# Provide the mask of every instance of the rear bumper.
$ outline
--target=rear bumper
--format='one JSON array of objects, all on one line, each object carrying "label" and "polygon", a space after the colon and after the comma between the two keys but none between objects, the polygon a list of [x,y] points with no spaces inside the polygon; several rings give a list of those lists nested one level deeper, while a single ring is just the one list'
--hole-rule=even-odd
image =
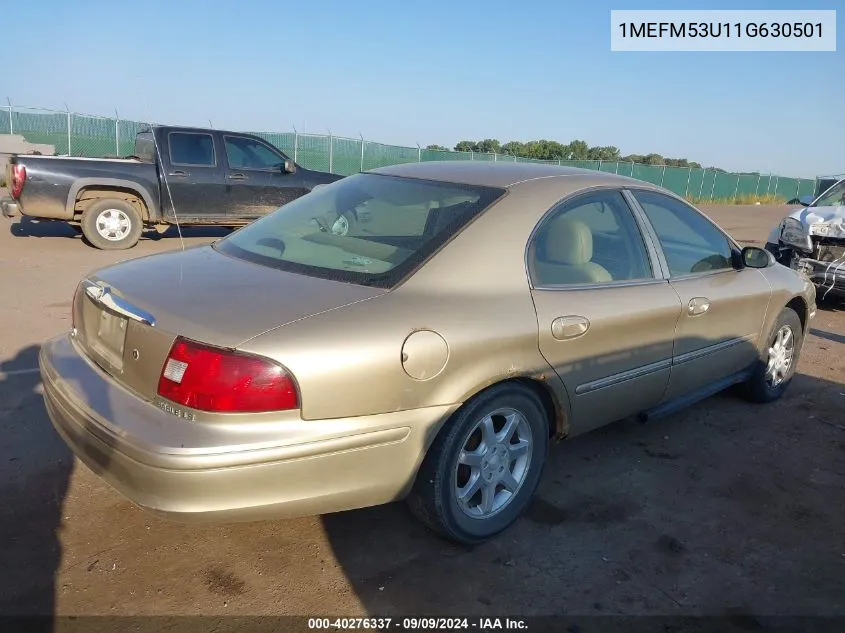
[{"label": "rear bumper", "polygon": [[[224,522],[313,515],[381,504],[403,498],[409,491],[433,430],[453,411],[455,407],[439,407],[341,420],[318,421],[288,420],[279,423],[279,444],[247,445],[255,428],[230,428],[226,446],[199,446],[209,433],[197,422],[195,436],[183,431],[180,446],[155,445],[130,436],[125,430],[145,425],[153,435],[159,428],[166,437],[180,421],[120,387],[78,351],[69,334],[43,344],[39,358],[46,408],[55,428],[78,458],[122,495],[154,514],[181,522]],[[94,408],[109,402],[110,420]],[[323,434],[319,441],[311,441],[315,432]],[[327,437],[325,428],[340,429]],[[300,432],[302,441],[290,440]]]},{"label": "rear bumper", "polygon": [[20,210],[18,204],[14,199],[10,198],[5,198],[0,201],[0,212],[4,217],[8,218],[12,218],[20,215]]}]

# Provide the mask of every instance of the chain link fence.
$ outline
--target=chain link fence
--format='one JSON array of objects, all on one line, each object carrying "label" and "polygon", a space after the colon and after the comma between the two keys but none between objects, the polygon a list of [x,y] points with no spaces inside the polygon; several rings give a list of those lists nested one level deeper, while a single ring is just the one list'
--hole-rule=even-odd
[{"label": "chain link fence", "polygon": [[[737,174],[719,170],[642,164],[615,161],[561,160],[548,161],[497,154],[446,151],[388,145],[359,138],[297,133],[251,132],[267,140],[305,168],[345,175],[389,165],[412,162],[451,160],[526,162],[563,165],[624,175],[665,187],[675,193],[696,201],[726,200],[769,197],[788,200],[816,193],[817,179],[786,178],[768,174]],[[125,156],[134,154],[134,136],[144,124],[120,119],[13,106],[9,105],[0,109],[0,134],[21,134],[27,142],[52,145],[57,155],[92,157]]]}]

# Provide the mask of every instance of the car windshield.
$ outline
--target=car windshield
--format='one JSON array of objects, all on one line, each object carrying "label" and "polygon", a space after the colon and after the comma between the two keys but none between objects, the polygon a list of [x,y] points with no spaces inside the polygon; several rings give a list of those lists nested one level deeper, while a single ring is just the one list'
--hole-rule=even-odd
[{"label": "car windshield", "polygon": [[821,196],[818,199],[813,206],[817,207],[830,206],[836,206],[845,205],[845,180],[842,180],[833,186]]},{"label": "car windshield", "polygon": [[506,192],[501,189],[372,174],[357,174],[318,188],[215,243],[214,248],[225,254],[282,270],[364,285],[389,288],[409,274],[476,216]]}]

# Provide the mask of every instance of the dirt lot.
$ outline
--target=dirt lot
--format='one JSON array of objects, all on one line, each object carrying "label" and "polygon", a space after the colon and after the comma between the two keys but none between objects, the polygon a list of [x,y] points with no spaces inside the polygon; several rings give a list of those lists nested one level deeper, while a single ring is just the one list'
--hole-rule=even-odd
[{"label": "dirt lot", "polygon": [[[845,304],[821,306],[804,348],[798,375],[784,399],[770,406],[751,406],[729,394],[716,396],[688,411],[645,425],[622,423],[555,446],[538,497],[527,516],[499,540],[474,548],[460,548],[436,539],[408,517],[403,504],[300,520],[203,527],[184,526],[159,520],[134,507],[74,461],[49,424],[41,398],[36,363],[39,342],[68,329],[71,293],[82,274],[104,264],[179,247],[176,238],[146,239],[130,252],[106,253],[88,247],[65,225],[0,223],[0,571],[0,613],[121,614],[589,614],[845,614]],[[742,241],[761,243],[785,207],[728,207],[705,209]],[[224,233],[193,230],[186,242],[200,244]]]}]

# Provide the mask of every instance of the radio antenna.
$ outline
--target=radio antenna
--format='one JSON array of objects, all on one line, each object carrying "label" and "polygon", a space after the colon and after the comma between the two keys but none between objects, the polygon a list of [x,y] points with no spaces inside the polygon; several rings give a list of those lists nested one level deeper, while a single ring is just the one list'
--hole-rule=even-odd
[{"label": "radio antenna", "polygon": [[182,250],[186,250],[180,224],[178,218],[176,206],[174,202],[167,178],[166,172],[157,140],[155,126],[150,124],[150,131],[152,138],[162,179],[164,183],[173,214],[174,219]]},{"label": "radio antenna", "polygon": [[[185,251],[185,246],[176,208],[169,185],[161,153],[156,136],[155,124],[147,123],[152,139],[156,154],[158,165],[172,211],[180,242],[181,250]],[[146,99],[146,95],[143,95],[147,113],[150,114],[149,105]]]}]

